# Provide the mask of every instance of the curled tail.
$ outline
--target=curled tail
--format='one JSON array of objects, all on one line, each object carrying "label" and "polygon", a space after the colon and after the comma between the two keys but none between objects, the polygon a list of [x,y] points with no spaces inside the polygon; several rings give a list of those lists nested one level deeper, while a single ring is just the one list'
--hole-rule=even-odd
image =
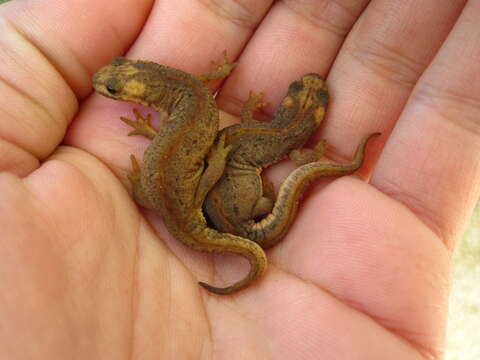
[{"label": "curled tail", "polygon": [[359,144],[353,159],[351,163],[345,164],[315,162],[309,163],[298,168],[291,173],[282,184],[276,201],[271,213],[265,218],[257,222],[252,220],[244,225],[241,231],[241,235],[253,240],[264,248],[268,248],[274,245],[280,241],[288,230],[295,216],[298,207],[298,203],[305,189],[314,181],[321,177],[340,176],[351,174],[357,170],[362,165],[365,153],[365,148],[367,143],[372,137],[380,135],[380,133],[372,133],[364,138]]},{"label": "curled tail", "polygon": [[243,279],[227,287],[221,288],[212,286],[203,282],[198,283],[208,291],[218,294],[229,294],[242,289],[248,286],[263,275],[267,267],[267,259],[264,251],[259,245],[252,241],[241,237],[226,233],[221,233],[209,228],[204,228],[202,238],[208,239],[208,243],[205,243],[206,247],[202,246],[202,240],[197,238],[197,249],[217,253],[231,253],[239,255],[247,259],[250,264],[250,270],[247,276]]}]

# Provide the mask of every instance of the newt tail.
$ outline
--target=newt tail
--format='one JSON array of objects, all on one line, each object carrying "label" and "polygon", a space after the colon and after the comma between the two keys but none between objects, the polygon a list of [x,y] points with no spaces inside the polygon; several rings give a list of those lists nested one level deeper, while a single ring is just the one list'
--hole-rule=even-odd
[{"label": "newt tail", "polygon": [[365,149],[368,142],[372,137],[379,136],[379,132],[367,135],[359,144],[353,159],[350,163],[342,164],[327,162],[313,162],[303,165],[296,169],[286,178],[281,187],[276,201],[271,213],[263,219],[257,222],[252,220],[244,224],[239,233],[243,236],[247,237],[261,245],[264,249],[272,247],[282,239],[288,230],[297,212],[299,200],[306,189],[312,182],[322,177],[341,176],[352,174],[362,165],[365,153]]},{"label": "newt tail", "polygon": [[[264,252],[260,246],[250,240],[237,236],[226,233],[221,233],[210,228],[205,228],[204,230],[207,235],[209,249],[206,251],[227,252],[240,255],[246,258],[250,264],[250,270],[247,276],[243,279],[229,286],[223,288],[215,287],[204,282],[199,282],[199,284],[207,290],[217,294],[229,294],[235,292],[248,286],[257,279],[263,275],[266,269],[267,260]],[[214,244],[218,244],[218,250],[213,248]]]},{"label": "newt tail", "polygon": [[227,76],[234,66],[228,62],[225,54],[225,63],[212,72],[197,77],[179,70],[147,61],[133,61],[122,58],[114,59],[111,64],[101,69],[94,75],[93,84],[96,91],[105,96],[117,100],[127,101],[152,107],[156,110],[166,112],[169,116],[162,128],[158,131],[151,126],[149,116],[144,118],[135,110],[136,120],[120,118],[135,129],[129,135],[135,134],[142,135],[152,140],[144,154],[142,166],[132,157],[132,171],[129,176],[137,203],[155,211],[161,215],[168,230],[174,237],[193,249],[218,253],[231,253],[243,256],[248,260],[251,266],[249,273],[244,279],[224,288],[214,287],[203,282],[199,284],[209,291],[219,294],[227,294],[243,289],[262,276],[267,266],[266,255],[259,245],[248,239],[233,235],[219,232],[208,227],[201,208],[206,195],[223,173],[230,147],[225,145],[225,137],[221,136],[217,139],[219,116],[215,101],[206,83]]}]

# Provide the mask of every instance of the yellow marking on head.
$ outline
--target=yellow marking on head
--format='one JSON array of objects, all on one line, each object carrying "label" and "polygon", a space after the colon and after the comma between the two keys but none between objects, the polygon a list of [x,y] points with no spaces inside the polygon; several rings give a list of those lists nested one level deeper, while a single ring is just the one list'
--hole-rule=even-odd
[{"label": "yellow marking on head", "polygon": [[303,89],[298,95],[299,101],[301,105],[305,108],[309,108],[312,104],[312,97],[310,93],[307,89]]},{"label": "yellow marking on head", "polygon": [[314,115],[315,122],[320,123],[323,119],[325,115],[325,107],[323,106],[319,106],[321,107],[317,107],[316,111],[315,109],[313,116]]},{"label": "yellow marking on head", "polygon": [[289,107],[293,105],[294,103],[293,99],[289,96],[286,96],[282,102],[281,106],[282,105],[284,107]]},{"label": "yellow marking on head", "polygon": [[131,79],[133,80],[128,80],[125,84],[123,88],[123,92],[132,96],[133,97],[137,97],[142,95],[145,91],[146,87],[144,83]]},{"label": "yellow marking on head", "polygon": [[318,89],[322,88],[324,85],[324,81],[320,78],[317,76],[309,75],[311,76],[305,76],[302,81],[303,81],[304,86],[307,87],[311,88]]},{"label": "yellow marking on head", "polygon": [[[300,103],[305,108],[309,108],[315,105],[314,100],[316,97],[316,92],[320,89],[324,87],[324,81],[317,76],[313,75],[307,75],[302,78],[303,88],[298,94],[298,98]],[[319,120],[316,118],[317,122]],[[321,119],[321,115],[319,118]]]}]

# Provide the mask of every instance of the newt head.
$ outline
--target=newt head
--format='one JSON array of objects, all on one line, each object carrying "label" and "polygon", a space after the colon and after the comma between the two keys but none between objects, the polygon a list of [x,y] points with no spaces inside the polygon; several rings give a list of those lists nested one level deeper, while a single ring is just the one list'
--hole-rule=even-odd
[{"label": "newt head", "polygon": [[147,95],[149,80],[156,64],[144,61],[134,61],[126,59],[122,57],[117,57],[109,65],[105,66],[96,72],[93,77],[93,86],[96,91],[105,96],[117,100],[130,101],[138,103],[143,103]]},{"label": "newt head", "polygon": [[309,111],[313,112],[314,118],[317,123],[321,122],[325,114],[326,106],[328,102],[328,91],[324,80],[316,73],[305,74],[300,80],[294,82],[289,86],[287,95],[282,102],[282,106],[287,108],[294,106],[303,109],[304,114]]}]

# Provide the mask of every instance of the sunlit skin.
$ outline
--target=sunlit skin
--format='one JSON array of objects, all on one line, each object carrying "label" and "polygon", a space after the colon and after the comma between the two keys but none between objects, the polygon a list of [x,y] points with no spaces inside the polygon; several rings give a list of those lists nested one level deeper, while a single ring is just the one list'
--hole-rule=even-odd
[{"label": "sunlit skin", "polygon": [[[136,1],[24,0],[0,4],[1,143],[0,204],[0,307],[0,359],[23,359],[335,359],[438,359],[442,358],[452,252],[461,237],[480,192],[479,98],[480,5],[479,1],[369,1],[331,2],[307,1],[194,1],[190,0]],[[92,93],[91,77],[95,71],[121,54],[130,59],[148,59],[196,74],[206,73],[225,48],[238,66],[222,86],[216,98],[224,126],[236,122],[250,91],[267,93],[269,104],[257,118],[270,119],[292,81],[314,71],[327,81],[331,101],[325,118],[312,143],[325,138],[329,145],[326,157],[347,163],[364,134],[382,132],[369,146],[361,173],[315,184],[306,194],[291,229],[281,242],[267,252],[270,266],[261,280],[232,296],[211,295],[196,284],[199,278],[211,284],[230,284],[246,275],[249,266],[235,256],[218,256],[193,251],[170,236],[158,215],[135,204],[129,192],[130,153],[140,160],[149,140],[125,136],[131,129],[117,118],[132,115],[132,105],[107,99]],[[267,173],[277,187],[294,166],[285,161]]]}]

